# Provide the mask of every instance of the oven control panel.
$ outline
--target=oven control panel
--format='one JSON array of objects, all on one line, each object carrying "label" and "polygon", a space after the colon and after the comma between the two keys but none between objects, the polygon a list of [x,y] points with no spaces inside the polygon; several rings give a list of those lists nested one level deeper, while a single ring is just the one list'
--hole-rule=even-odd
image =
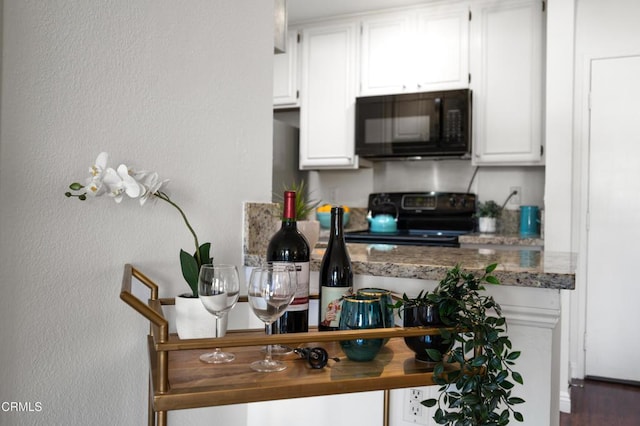
[{"label": "oven control panel", "polygon": [[396,192],[392,193],[374,193],[369,195],[369,211],[376,212],[394,214],[401,216],[405,214],[413,215],[418,214],[446,214],[450,213],[460,214],[467,213],[472,214],[475,212],[476,204],[475,194],[467,193],[441,192]]}]

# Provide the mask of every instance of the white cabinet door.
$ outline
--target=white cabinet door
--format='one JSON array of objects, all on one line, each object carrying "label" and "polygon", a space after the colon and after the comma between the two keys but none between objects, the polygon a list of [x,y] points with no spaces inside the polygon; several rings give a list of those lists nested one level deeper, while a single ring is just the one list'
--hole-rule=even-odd
[{"label": "white cabinet door", "polygon": [[300,169],[345,168],[358,168],[358,160],[355,154],[354,138],[355,126],[355,96],[357,25],[354,21],[326,25],[307,27],[302,30],[302,90],[300,106]]},{"label": "white cabinet door", "polygon": [[543,165],[543,139],[542,110],[544,27],[543,6],[540,0],[509,1],[474,3],[472,7],[471,36],[471,87],[473,91],[473,159],[475,164],[500,164]]},{"label": "white cabinet door", "polygon": [[410,70],[412,64],[410,59],[412,54],[411,42],[413,20],[406,13],[384,15],[365,19],[362,24],[360,95],[372,95],[392,93],[398,93],[408,90],[406,86],[412,77]]},{"label": "white cabinet door", "polygon": [[468,6],[462,2],[454,5],[422,7],[395,13],[384,13],[367,16],[362,22],[360,89],[361,96],[464,88],[468,87],[468,53],[469,33]]},{"label": "white cabinet door", "polygon": [[273,73],[273,103],[274,107],[295,107],[299,105],[299,66],[298,31],[289,29],[287,39],[286,52],[281,54],[274,54],[274,59],[273,64],[274,68]]},{"label": "white cabinet door", "polygon": [[417,15],[416,30],[414,39],[415,47],[413,56],[415,61],[412,69],[415,74],[414,79],[419,90],[440,90],[466,88],[469,84],[468,80],[469,68],[469,11],[466,5],[454,7],[436,7],[419,10]]}]

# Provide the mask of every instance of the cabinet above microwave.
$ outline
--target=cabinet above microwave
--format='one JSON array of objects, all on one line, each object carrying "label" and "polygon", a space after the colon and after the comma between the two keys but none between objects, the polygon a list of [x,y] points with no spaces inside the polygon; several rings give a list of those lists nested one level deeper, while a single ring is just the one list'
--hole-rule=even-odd
[{"label": "cabinet above microwave", "polygon": [[356,113],[355,150],[357,155],[375,160],[414,157],[456,157],[469,158],[471,149],[470,132],[471,91],[467,89],[443,91],[364,97],[356,98]]}]

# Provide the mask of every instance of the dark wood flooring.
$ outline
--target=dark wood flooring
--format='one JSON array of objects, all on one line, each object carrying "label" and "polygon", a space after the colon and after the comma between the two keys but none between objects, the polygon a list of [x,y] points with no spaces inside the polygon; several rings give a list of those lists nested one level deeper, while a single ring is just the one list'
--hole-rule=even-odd
[{"label": "dark wood flooring", "polygon": [[621,384],[593,380],[575,381],[571,389],[571,400],[572,410],[571,414],[561,413],[560,420],[560,426],[640,426],[640,386]]}]

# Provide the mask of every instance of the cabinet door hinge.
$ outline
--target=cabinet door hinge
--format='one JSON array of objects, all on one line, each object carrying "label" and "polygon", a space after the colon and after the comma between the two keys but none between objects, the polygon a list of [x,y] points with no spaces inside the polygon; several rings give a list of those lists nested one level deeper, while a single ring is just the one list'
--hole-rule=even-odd
[{"label": "cabinet door hinge", "polygon": [[301,39],[302,37],[300,32],[298,32],[297,35],[297,42],[298,44],[301,43]]},{"label": "cabinet door hinge", "polygon": [[471,73],[469,73],[468,76],[468,83],[471,84]]},{"label": "cabinet door hinge", "polygon": [[546,1],[543,0],[542,3],[542,12],[545,12],[546,10]]},{"label": "cabinet door hinge", "polygon": [[540,147],[540,156],[541,158],[544,154],[544,147],[542,144]]},{"label": "cabinet door hinge", "polygon": [[299,99],[300,97],[300,91],[298,90],[296,90],[296,99]]},{"label": "cabinet door hinge", "polygon": [[468,20],[471,21],[472,19],[472,13],[470,9],[468,15]]}]

